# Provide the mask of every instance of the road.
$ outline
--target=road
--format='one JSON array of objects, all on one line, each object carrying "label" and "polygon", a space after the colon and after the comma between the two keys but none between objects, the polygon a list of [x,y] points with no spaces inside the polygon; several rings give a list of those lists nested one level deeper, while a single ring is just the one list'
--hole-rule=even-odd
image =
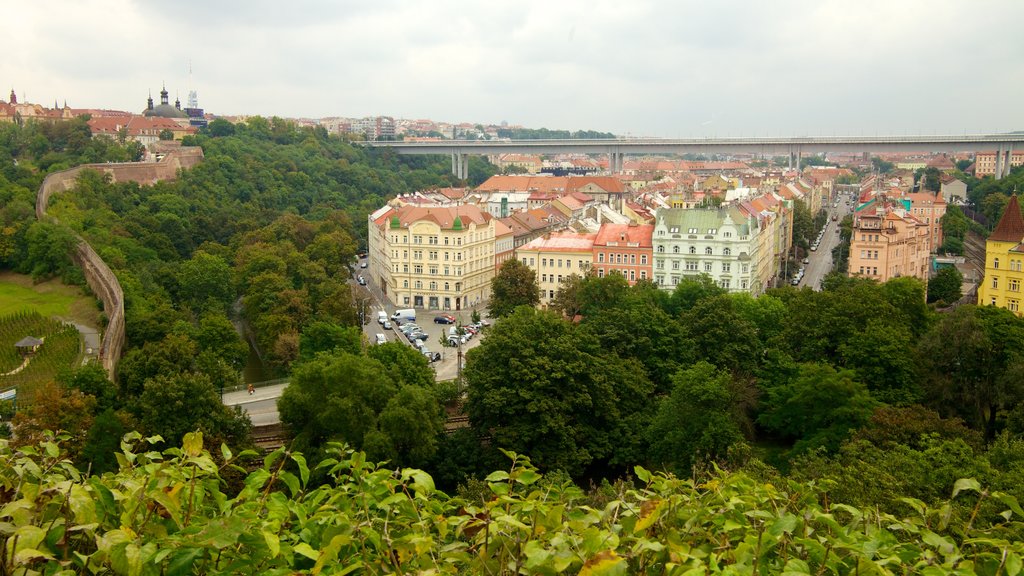
[{"label": "road", "polygon": [[[826,221],[825,232],[816,251],[810,252],[808,256],[809,263],[804,265],[805,273],[798,287],[810,287],[815,290],[821,290],[821,282],[826,275],[832,271],[833,265],[832,250],[839,244],[841,235],[836,232],[839,228],[841,221],[852,210],[848,205],[848,196],[839,196],[839,207],[828,206],[829,220]],[[830,220],[834,213],[836,220]]]},{"label": "road", "polygon": [[258,427],[276,424],[280,421],[277,409],[277,400],[281,395],[288,383],[281,383],[270,386],[255,388],[253,395],[244,390],[223,393],[223,403],[227,406],[240,406],[249,416],[254,426]]}]

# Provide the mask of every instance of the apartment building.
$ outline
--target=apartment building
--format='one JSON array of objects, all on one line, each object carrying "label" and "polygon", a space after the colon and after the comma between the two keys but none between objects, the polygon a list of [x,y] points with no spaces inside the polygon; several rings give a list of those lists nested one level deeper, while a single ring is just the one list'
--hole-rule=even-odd
[{"label": "apartment building", "polygon": [[632,286],[639,280],[652,279],[653,263],[653,246],[652,241],[654,225],[639,225],[632,222],[628,224],[602,224],[593,243],[593,268],[599,278],[618,270]]},{"label": "apartment building", "polygon": [[594,243],[597,237],[597,233],[555,232],[536,238],[516,250],[516,256],[523,264],[533,269],[537,276],[541,294],[540,304],[545,307],[549,305],[563,281],[573,274],[582,276],[587,274],[593,266]]},{"label": "apartment building", "polygon": [[929,274],[930,234],[928,225],[910,213],[910,200],[893,201],[883,197],[879,197],[858,209],[853,218],[852,235],[849,256],[848,274],[868,277],[883,282],[902,276],[913,276],[927,283]]},{"label": "apartment building", "polygon": [[998,224],[986,241],[985,275],[978,289],[978,305],[991,305],[1005,308],[1020,316],[1024,310],[1021,306],[1022,296],[1022,285],[1024,285],[1024,218],[1022,218],[1017,196],[1012,195]]},{"label": "apartment building", "polygon": [[[986,176],[994,176],[996,169],[997,152],[980,152],[975,155],[974,175],[979,178]],[[1013,151],[1011,154],[1010,167],[1015,168],[1024,164],[1024,151]]]},{"label": "apartment building", "polygon": [[910,212],[928,226],[930,248],[932,252],[936,252],[943,242],[941,219],[946,211],[947,203],[941,194],[927,191],[905,194],[904,198],[910,201]]},{"label": "apartment building", "polygon": [[758,275],[754,258],[758,245],[756,221],[746,216],[736,208],[701,208],[697,209],[661,209],[657,211],[653,238],[654,260],[654,279],[665,290],[674,290],[682,279],[708,273],[719,286],[733,292],[759,293]]},{"label": "apartment building", "polygon": [[[495,272],[496,250],[496,233],[495,218],[473,205],[445,206],[388,205],[369,216],[369,274],[385,296],[396,306],[440,310],[457,310],[484,302],[489,298],[491,281]],[[505,241],[510,234],[502,229],[502,236]]]}]

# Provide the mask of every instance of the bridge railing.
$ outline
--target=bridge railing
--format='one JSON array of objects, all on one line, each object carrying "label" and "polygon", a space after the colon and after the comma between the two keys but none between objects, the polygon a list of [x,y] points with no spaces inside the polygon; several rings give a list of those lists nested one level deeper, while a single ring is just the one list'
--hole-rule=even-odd
[{"label": "bridge railing", "polygon": [[[260,388],[289,383],[290,378],[282,378],[253,383],[251,384],[255,388]],[[223,392],[226,393],[241,391],[246,390],[249,384],[238,384],[240,385],[229,386],[224,388]]]}]

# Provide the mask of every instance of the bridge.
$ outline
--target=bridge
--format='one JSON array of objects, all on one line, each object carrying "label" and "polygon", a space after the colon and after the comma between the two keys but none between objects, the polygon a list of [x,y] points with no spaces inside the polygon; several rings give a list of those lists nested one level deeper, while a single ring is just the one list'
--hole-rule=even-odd
[{"label": "bridge", "polygon": [[516,153],[545,155],[567,153],[579,153],[608,155],[610,172],[621,172],[624,155],[679,154],[686,153],[784,155],[799,169],[801,155],[823,153],[916,152],[928,153],[996,151],[996,179],[1009,174],[1013,148],[1024,148],[1024,132],[1017,133],[979,135],[911,136],[865,136],[797,137],[786,138],[766,137],[664,139],[644,138],[559,140],[516,140],[494,141],[462,140],[423,142],[380,141],[358,143],[366,147],[391,149],[400,154],[449,154],[452,159],[452,173],[464,180],[468,175],[468,156]]}]

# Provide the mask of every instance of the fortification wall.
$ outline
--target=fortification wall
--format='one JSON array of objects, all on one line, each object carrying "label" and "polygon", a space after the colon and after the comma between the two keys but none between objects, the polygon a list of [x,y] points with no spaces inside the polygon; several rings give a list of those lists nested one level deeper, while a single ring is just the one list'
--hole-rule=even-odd
[{"label": "fortification wall", "polygon": [[[204,159],[202,149],[197,147],[182,147],[168,153],[160,162],[89,164],[48,175],[37,192],[36,209],[37,220],[46,218],[46,210],[52,195],[63,192],[73,187],[82,170],[92,169],[109,175],[114,182],[134,181],[140,184],[152,184],[160,180],[172,180],[176,178],[179,170],[193,167]],[[100,357],[110,379],[113,380],[117,365],[125,345],[125,324],[123,291],[115,275],[93,248],[79,236],[79,243],[73,257],[76,264],[82,269],[88,286],[103,303],[108,322],[103,334]]]}]

